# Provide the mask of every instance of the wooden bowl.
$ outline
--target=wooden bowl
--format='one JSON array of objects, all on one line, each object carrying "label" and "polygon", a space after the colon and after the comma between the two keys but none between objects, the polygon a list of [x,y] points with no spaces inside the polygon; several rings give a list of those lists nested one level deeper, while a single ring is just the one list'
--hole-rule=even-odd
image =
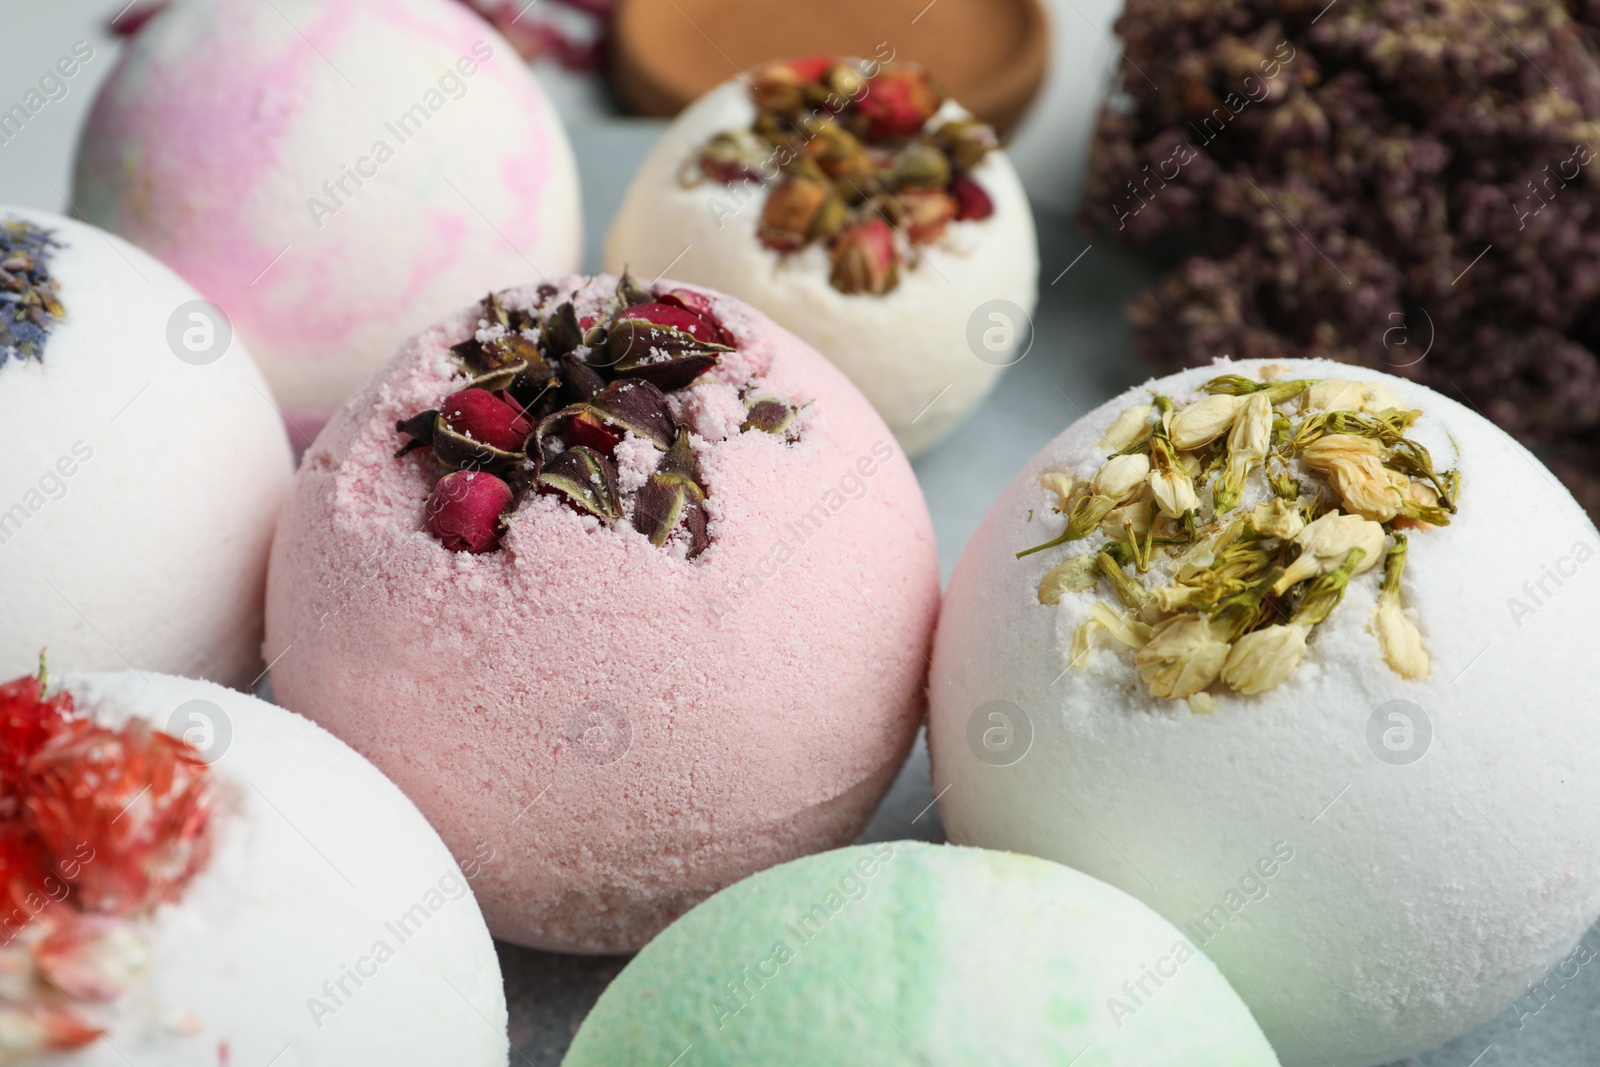
[{"label": "wooden bowl", "polygon": [[616,89],[630,109],[649,116],[672,116],[708,90],[739,73],[774,59],[824,54],[870,58],[913,60],[927,66],[956,101],[1006,136],[1023,116],[1043,82],[1049,55],[1049,24],[1039,0],[768,0],[623,0],[615,15],[611,68]]}]

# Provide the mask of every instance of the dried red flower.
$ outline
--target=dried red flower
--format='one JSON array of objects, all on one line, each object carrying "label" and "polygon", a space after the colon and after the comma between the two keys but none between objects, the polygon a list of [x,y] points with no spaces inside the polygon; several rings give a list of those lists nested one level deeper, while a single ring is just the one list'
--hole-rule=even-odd
[{"label": "dried red flower", "polygon": [[86,845],[95,858],[75,867],[66,877],[83,909],[122,915],[145,913],[160,903],[175,900],[205,862],[210,850],[209,827],[213,801],[207,764],[192,747],[136,718],[115,731],[82,719],[71,723],[29,762],[25,818],[53,858],[77,856]]},{"label": "dried red flower", "polygon": [[425,506],[424,518],[430,532],[450,550],[482,553],[497,547],[501,530],[501,514],[512,504],[513,494],[506,482],[489,473],[477,471],[457,471],[448,474],[439,481]]}]

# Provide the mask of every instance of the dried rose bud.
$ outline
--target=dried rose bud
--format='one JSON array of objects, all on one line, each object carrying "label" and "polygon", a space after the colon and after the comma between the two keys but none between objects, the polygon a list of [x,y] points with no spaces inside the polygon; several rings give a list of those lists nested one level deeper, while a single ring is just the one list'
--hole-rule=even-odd
[{"label": "dried rose bud", "polygon": [[903,229],[910,241],[915,244],[925,244],[938,240],[944,233],[949,223],[955,219],[957,212],[957,204],[954,198],[942,192],[912,189],[902,192],[897,199],[903,211]]},{"label": "dried rose bud", "polygon": [[826,177],[847,182],[866,182],[877,174],[877,165],[866,149],[854,135],[829,118],[821,121],[802,123],[810,137],[803,149],[805,158],[812,160]]},{"label": "dried rose bud", "polygon": [[798,416],[797,408],[775,397],[761,396],[747,399],[746,404],[747,415],[740,427],[741,431],[757,430],[775,435],[784,435]]},{"label": "dried rose bud", "polygon": [[618,519],[622,514],[617,492],[617,475],[615,467],[609,458],[587,447],[577,446],[562,452],[547,462],[538,478],[540,491],[558,494],[575,509],[603,519]]},{"label": "dried rose bud", "polygon": [[874,217],[847,227],[834,238],[831,249],[832,268],[829,280],[834,288],[847,294],[866,293],[879,296],[893,290],[898,285],[898,257],[892,230],[881,218]]},{"label": "dried rose bud", "polygon": [[768,197],[763,209],[757,233],[758,238],[765,247],[781,253],[793,252],[805,246],[813,237],[815,225],[832,193],[826,184],[806,179],[793,179],[776,187]]},{"label": "dried rose bud", "polygon": [[949,161],[943,153],[930,144],[923,142],[913,142],[896,157],[892,166],[884,176],[884,180],[894,189],[916,188],[930,190],[942,190],[951,183],[952,173]]},{"label": "dried rose bud", "polygon": [[680,433],[662,463],[636,495],[633,525],[658,547],[666,544],[681,522],[689,534],[689,546],[686,558],[693,559],[709,545],[704,508],[705,493],[699,484],[695,461],[687,433]]},{"label": "dried rose bud", "polygon": [[871,132],[879,137],[904,138],[918,134],[944,103],[943,93],[936,87],[930,73],[922,67],[908,64],[883,69],[879,74],[868,81],[866,93],[857,100],[857,108],[869,120]]},{"label": "dried rose bud", "polygon": [[691,158],[681,170],[679,176],[680,184],[686,186],[697,184],[701,177],[726,185],[731,185],[747,181],[762,181],[760,165],[771,154],[771,148],[747,130],[719,132],[707,142],[697,158]]},{"label": "dried rose bud", "polygon": [[604,421],[592,411],[586,410],[573,414],[562,427],[562,438],[567,446],[585,446],[607,455],[612,455],[623,439],[624,434],[606,425]]},{"label": "dried rose bud", "polygon": [[715,322],[677,304],[663,301],[639,304],[627,307],[618,313],[622,318],[643,319],[654,324],[673,328],[690,334],[698,340],[710,344],[722,344],[721,329]]},{"label": "dried rose bud", "polygon": [[956,218],[960,221],[980,221],[991,217],[995,210],[993,200],[980,184],[966,175],[957,175],[951,182],[949,191],[956,201],[958,206]]},{"label": "dried rose bud", "polygon": [[424,509],[424,520],[429,531],[449,550],[482,553],[497,548],[501,532],[503,514],[512,503],[513,493],[509,486],[497,476],[480,471],[458,471],[446,475],[436,486]]},{"label": "dried rose bud", "polygon": [[470,388],[449,395],[440,407],[440,417],[450,429],[470,439],[507,452],[521,452],[532,427],[520,408],[481,388]]},{"label": "dried rose bud", "polygon": [[710,298],[692,290],[677,288],[657,295],[656,300],[660,303],[678,307],[713,323],[717,323]]},{"label": "dried rose bud", "polygon": [[[644,317],[635,313],[637,308],[625,308],[614,316],[607,331],[606,346],[615,375],[647,380],[665,392],[684,387],[720,361],[719,353],[730,350],[727,346],[702,338],[720,333],[718,327],[675,306],[659,303],[639,306],[651,309]],[[686,328],[691,318],[699,335]]]},{"label": "dried rose bud", "polygon": [[819,83],[828,73],[836,62],[831,56],[817,56],[770,63],[753,71],[750,77],[752,95],[758,109],[788,113],[804,108],[805,101],[804,87]]},{"label": "dried rose bud", "polygon": [[958,170],[964,173],[972,171],[979,165],[987,153],[998,148],[998,139],[990,126],[975,120],[959,119],[942,124],[932,135],[932,143],[948,156]]}]

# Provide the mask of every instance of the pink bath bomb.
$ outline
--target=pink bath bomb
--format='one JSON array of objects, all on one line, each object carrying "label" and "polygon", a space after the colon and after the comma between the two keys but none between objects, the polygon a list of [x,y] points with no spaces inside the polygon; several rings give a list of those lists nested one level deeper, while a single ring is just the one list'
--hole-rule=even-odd
[{"label": "pink bath bomb", "polygon": [[577,175],[568,140],[543,91],[512,47],[466,7],[450,0],[178,0],[134,34],[96,99],[79,147],[72,202],[87,219],[149,250],[222,308],[253,351],[280,403],[298,424],[320,423],[412,334],[487,289],[576,270],[582,250]]},{"label": "pink bath bomb", "polygon": [[[269,578],[266,651],[278,700],[343,737],[401,786],[459,856],[486,842],[507,858],[475,888],[495,936],[537,948],[591,953],[633,951],[697,901],[761,868],[851,841],[864,827],[906,756],[923,711],[925,671],[939,596],[937,557],[928,513],[914,475],[880,416],[835,368],[804,343],[735,299],[701,290],[732,348],[690,387],[665,388],[675,449],[626,432],[610,469],[624,513],[608,519],[582,513],[559,492],[528,491],[507,515],[503,535],[488,551],[453,551],[428,529],[426,506],[445,470],[436,448],[395,456],[408,437],[396,423],[437,408],[469,378],[452,346],[506,335],[477,304],[422,332],[338,412],[306,459],[274,543]],[[698,552],[686,520],[657,542],[634,528],[638,502],[671,465],[680,436],[691,446],[708,541]],[[500,305],[538,320],[519,335],[549,347],[551,315],[569,296],[584,327],[607,323],[617,279],[601,276],[499,293]],[[761,397],[798,413],[777,433],[729,418],[730,405],[756,406]],[[577,355],[614,378],[603,343],[578,347]],[[547,474],[567,455],[555,434],[544,454]]]}]

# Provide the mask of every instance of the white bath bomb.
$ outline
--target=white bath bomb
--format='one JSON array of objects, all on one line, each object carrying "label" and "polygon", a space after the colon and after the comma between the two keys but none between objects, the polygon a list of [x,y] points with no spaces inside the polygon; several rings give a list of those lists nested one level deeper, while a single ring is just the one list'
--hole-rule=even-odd
[{"label": "white bath bomb", "polygon": [[[159,905],[153,913],[118,919],[113,936],[80,951],[79,966],[64,973],[111,975],[113,995],[103,1000],[78,996],[76,1020],[101,1029],[104,1035],[47,1062],[72,1067],[214,1067],[218,1064],[460,1064],[466,1067],[504,1067],[507,1061],[506,1008],[496,952],[472,893],[471,878],[496,860],[492,841],[462,868],[400,789],[341,741],[295,714],[214,684],[129,670],[118,674],[68,673],[61,686],[97,725],[117,730],[136,718],[191,742],[211,765],[211,853],[175,901]],[[0,995],[0,1020],[19,1035],[18,1013],[50,1008],[61,989],[36,986],[37,1004],[9,985]],[[119,862],[105,845],[106,828],[89,822],[83,831],[89,850],[76,873],[87,878],[97,865]],[[44,906],[31,923],[49,923],[76,899],[72,894]],[[12,965],[31,941],[27,924],[0,957]],[[141,801],[162,789],[160,782],[129,804],[130,818],[145,818]],[[122,966],[108,966],[106,954],[114,944],[125,958]]]},{"label": "white bath bomb", "polygon": [[[1037,293],[1038,258],[1032,213],[1013,167],[1002,151],[990,151],[970,175],[992,200],[993,214],[984,219],[951,222],[940,239],[920,246],[900,270],[898,286],[884,294],[845,294],[831,286],[829,255],[821,241],[783,256],[763,245],[756,234],[771,185],[748,181],[728,185],[707,181],[687,187],[679,180],[684,167],[716,133],[749,129],[758,112],[742,75],[712,90],[679,115],[658,142],[632,182],[606,243],[605,269],[616,273],[626,266],[645,279],[661,273],[728,293],[748,302],[822,352],[867,396],[910,455],[926,450],[960,424],[990,392],[1004,367],[1024,355]],[[933,122],[971,116],[949,101]]]},{"label": "white bath bomb", "polygon": [[72,200],[85,217],[153,252],[224,309],[259,359],[278,400],[298,422],[328,415],[411,334],[489,289],[576,270],[582,251],[576,168],[567,137],[545,94],[512,47],[468,8],[448,0],[273,0],[180,0],[139,29],[101,89],[80,143]]},{"label": "white bath bomb", "polygon": [[[1103,546],[1104,533],[1018,559],[1016,554],[1063,532],[1056,493],[1038,482],[1048,472],[1091,478],[1108,455],[1097,445],[1118,413],[1159,393],[1184,405],[1207,379],[1230,372],[1256,379],[1263,365],[1244,362],[1188,371],[1132,390],[1088,415],[1044,448],[1001,495],[960,560],[943,606],[930,683],[930,747],[943,820],[952,841],[1027,852],[1070,864],[1139,896],[1202,947],[1246,999],[1286,1065],[1354,1067],[1388,1062],[1438,1044],[1505,1009],[1569,951],[1600,911],[1600,724],[1592,713],[1594,605],[1600,586],[1596,530],[1569,495],[1526,450],[1475,413],[1425,388],[1388,376],[1320,361],[1280,364],[1283,379],[1349,377],[1386,386],[1404,408],[1423,412],[1410,435],[1461,476],[1458,511],[1447,526],[1411,530],[1401,600],[1432,662],[1426,678],[1406,680],[1388,666],[1373,626],[1384,566],[1352,577],[1343,600],[1311,634],[1308,654],[1280,685],[1249,697],[1220,684],[1188,702],[1152,697],[1127,647],[1096,636],[1082,668],[1069,667],[1072,639],[1096,600],[1117,603],[1105,583],[1041,604],[1041,578],[1067,558]],[[1244,503],[1269,495],[1259,471],[1247,486]]]},{"label": "white bath bomb", "polygon": [[[0,426],[4,426],[5,462],[0,464],[0,581],[8,606],[0,616],[0,678],[36,667],[41,644],[60,662],[100,669],[131,667],[194,675],[241,687],[259,674],[266,561],[278,512],[288,497],[292,470],[288,441],[265,382],[241,340],[216,325],[196,292],[163,265],[117,237],[52,214],[0,206],[0,239],[14,246],[3,227],[24,226],[51,234],[42,261],[64,317],[45,315],[46,330],[23,351],[0,348]],[[0,309],[16,309],[19,284],[0,277]]]}]

